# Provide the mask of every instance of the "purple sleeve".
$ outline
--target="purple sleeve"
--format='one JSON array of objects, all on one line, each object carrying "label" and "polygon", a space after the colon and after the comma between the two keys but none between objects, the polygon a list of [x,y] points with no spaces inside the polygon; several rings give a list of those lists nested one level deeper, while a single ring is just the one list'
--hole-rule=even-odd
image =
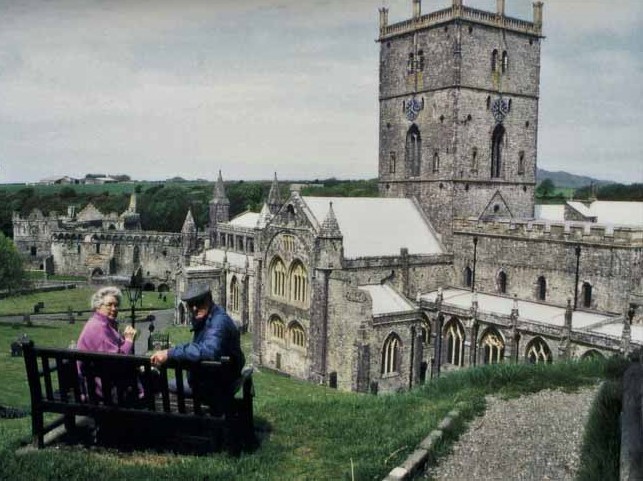
[{"label": "purple sleeve", "polygon": [[119,332],[111,327],[91,318],[86,324],[82,331],[77,344],[79,350],[98,352],[130,354],[133,347],[132,341],[125,340]]}]

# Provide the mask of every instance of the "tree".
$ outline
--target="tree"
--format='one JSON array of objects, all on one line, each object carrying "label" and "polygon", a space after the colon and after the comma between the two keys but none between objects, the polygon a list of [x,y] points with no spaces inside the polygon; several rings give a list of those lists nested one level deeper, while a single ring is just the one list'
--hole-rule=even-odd
[{"label": "tree", "polygon": [[544,179],[538,186],[536,189],[536,193],[537,197],[541,198],[552,197],[554,193],[555,189],[555,185],[551,179]]},{"label": "tree", "polygon": [[12,290],[24,284],[26,280],[26,275],[24,270],[21,256],[17,249],[11,240],[0,232],[0,290]]}]

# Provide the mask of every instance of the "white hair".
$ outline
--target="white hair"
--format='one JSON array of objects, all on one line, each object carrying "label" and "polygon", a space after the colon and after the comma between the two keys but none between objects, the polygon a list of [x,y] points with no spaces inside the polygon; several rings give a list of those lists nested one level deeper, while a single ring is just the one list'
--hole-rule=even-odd
[{"label": "white hair", "polygon": [[116,287],[112,286],[108,286],[100,289],[93,294],[91,300],[91,307],[95,310],[101,307],[104,303],[104,299],[108,296],[112,296],[116,298],[120,304],[122,300],[122,295],[121,290]]}]

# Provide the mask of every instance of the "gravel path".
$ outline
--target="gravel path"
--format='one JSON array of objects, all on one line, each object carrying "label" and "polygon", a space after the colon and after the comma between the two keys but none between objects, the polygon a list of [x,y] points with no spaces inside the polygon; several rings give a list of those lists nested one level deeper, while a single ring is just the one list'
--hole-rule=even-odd
[{"label": "gravel path", "polygon": [[579,465],[583,430],[591,404],[598,390],[597,385],[571,393],[548,390],[510,400],[504,400],[488,396],[486,413],[471,422],[468,429],[454,446],[452,453],[428,473],[427,479],[444,480],[531,480],[573,480]]}]

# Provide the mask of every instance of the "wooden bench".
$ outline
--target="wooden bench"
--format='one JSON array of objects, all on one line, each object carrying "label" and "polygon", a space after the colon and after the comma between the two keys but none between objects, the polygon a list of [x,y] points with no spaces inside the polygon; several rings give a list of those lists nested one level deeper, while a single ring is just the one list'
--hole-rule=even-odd
[{"label": "wooden bench", "polygon": [[[31,398],[32,432],[33,445],[43,448],[45,435],[54,429],[64,425],[67,433],[76,430],[76,416],[85,416],[93,419],[96,426],[126,433],[131,440],[131,433],[148,433],[168,447],[186,437],[197,437],[216,442],[218,446],[224,443],[232,453],[254,445],[253,396],[252,369],[246,368],[238,378],[230,374],[229,359],[194,363],[170,360],[159,369],[153,368],[148,357],[86,352],[74,350],[36,347],[31,341],[22,345]],[[193,383],[191,396],[186,395],[188,370],[194,378],[205,382]],[[56,413],[62,415],[46,425],[44,413]],[[173,377],[176,381],[176,391],[171,393],[168,383]],[[82,365],[82,378],[78,372],[78,362]]]}]

